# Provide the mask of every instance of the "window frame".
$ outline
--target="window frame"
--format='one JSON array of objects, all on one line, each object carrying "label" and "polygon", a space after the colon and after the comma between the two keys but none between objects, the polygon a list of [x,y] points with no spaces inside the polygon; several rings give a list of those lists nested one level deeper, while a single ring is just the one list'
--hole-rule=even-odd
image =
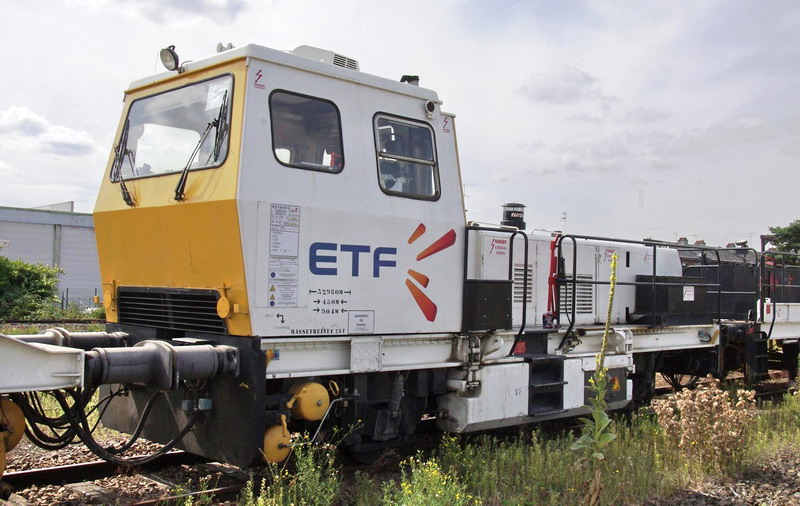
[{"label": "window frame", "polygon": [[[427,122],[385,112],[379,111],[373,115],[373,136],[376,158],[376,170],[378,186],[384,194],[388,195],[416,200],[437,201],[441,198],[441,187],[435,129]],[[383,118],[395,122],[412,126],[418,126],[426,128],[431,135],[432,161],[399,155],[391,154],[381,156],[378,128],[378,120]],[[433,195],[423,195],[414,193],[385,189],[381,181],[381,170],[380,163],[381,159],[385,159],[415,163],[432,166],[435,191]]]},{"label": "window frame", "polygon": [[[287,167],[313,171],[328,174],[339,174],[344,170],[346,162],[344,150],[345,145],[342,125],[341,112],[336,103],[332,100],[293,91],[281,88],[276,88],[271,91],[268,98],[268,104],[270,127],[270,133],[271,151],[276,161],[281,165]],[[281,93],[294,96],[323,102],[331,105],[336,112],[341,151],[341,166],[336,170],[326,170],[322,168],[289,163],[285,163],[277,157],[275,142],[275,133],[273,115],[272,99],[276,93]]]},{"label": "window frame", "polygon": [[[226,163],[231,150],[231,134],[233,122],[234,110],[233,102],[235,97],[236,79],[232,72],[227,72],[207,78],[196,81],[177,87],[168,89],[155,93],[137,98],[132,101],[127,109],[123,123],[123,130],[125,122],[129,120],[131,111],[136,103],[140,101],[180,90],[203,83],[228,76],[231,80],[230,95],[228,102],[228,132],[226,137],[227,147],[224,157],[217,164],[208,166],[189,168],[189,171],[199,171],[211,169],[217,169],[221,167]],[[132,175],[129,177],[114,178],[114,165],[113,160],[108,170],[108,175],[110,182],[117,184],[122,180],[127,181],[142,179],[162,177],[181,173],[184,169],[182,168],[167,172],[139,175]],[[119,137],[117,137],[115,142],[119,143]],[[116,143],[113,148],[116,149]]]}]

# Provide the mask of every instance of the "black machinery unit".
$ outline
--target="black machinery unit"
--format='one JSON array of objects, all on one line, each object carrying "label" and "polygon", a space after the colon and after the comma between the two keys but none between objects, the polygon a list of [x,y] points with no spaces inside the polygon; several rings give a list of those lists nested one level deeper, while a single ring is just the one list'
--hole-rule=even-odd
[{"label": "black machinery unit", "polygon": [[654,284],[652,275],[636,275],[636,282],[641,284],[636,285],[635,300],[635,312],[630,315],[631,323],[636,323],[654,325],[685,325],[711,323],[712,315],[708,313],[707,288],[707,281],[701,277],[675,276],[656,276]]},{"label": "black machinery unit", "polygon": [[512,328],[512,294],[513,282],[505,280],[466,280],[464,287],[462,326],[463,331],[507,329]]},{"label": "black machinery unit", "polygon": [[707,284],[719,284],[719,298],[715,288],[709,289],[707,297],[707,311],[713,315],[718,313],[722,319],[737,320],[744,320],[748,318],[748,313],[755,308],[757,293],[757,275],[753,266],[745,265],[697,265],[685,267],[684,276],[697,277],[702,277]]}]

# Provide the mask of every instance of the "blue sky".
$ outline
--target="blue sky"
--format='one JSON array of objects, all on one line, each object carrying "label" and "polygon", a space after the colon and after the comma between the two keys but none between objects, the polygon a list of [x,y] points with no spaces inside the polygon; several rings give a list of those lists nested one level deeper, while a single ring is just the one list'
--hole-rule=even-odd
[{"label": "blue sky", "polygon": [[751,2],[736,0],[693,2],[656,1],[574,2],[383,1],[129,0],[72,0],[42,2],[4,1],[0,58],[6,67],[0,85],[0,205],[26,207],[73,199],[79,211],[89,212],[112,145],[124,89],[131,81],[158,71],[158,49],[173,43],[184,60],[211,55],[217,42],[256,43],[283,50],[307,43],[357,58],[363,71],[392,78],[419,73],[422,86],[437,90],[446,110],[456,114],[469,220],[498,222],[501,202],[516,201],[526,204],[529,228],[563,229],[562,212],[567,212],[567,232],[640,239],[647,236],[667,240],[682,236],[718,244],[744,239],[754,241],[772,225],[785,225],[800,216],[797,200],[800,121],[800,11],[792,1]]}]

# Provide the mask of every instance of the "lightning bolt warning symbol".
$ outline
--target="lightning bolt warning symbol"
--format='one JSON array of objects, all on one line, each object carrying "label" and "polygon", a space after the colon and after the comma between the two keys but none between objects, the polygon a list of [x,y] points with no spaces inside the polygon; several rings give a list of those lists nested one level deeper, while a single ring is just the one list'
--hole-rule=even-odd
[{"label": "lightning bolt warning symbol", "polygon": [[261,89],[265,88],[264,84],[261,84],[260,81],[263,77],[262,72],[263,71],[259,70],[255,73],[256,77],[253,83],[254,87]]}]

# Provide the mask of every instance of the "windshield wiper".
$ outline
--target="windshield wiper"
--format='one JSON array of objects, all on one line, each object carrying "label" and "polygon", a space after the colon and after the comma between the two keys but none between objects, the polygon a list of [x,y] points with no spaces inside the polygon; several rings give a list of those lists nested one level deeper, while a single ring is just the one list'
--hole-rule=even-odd
[{"label": "windshield wiper", "polygon": [[228,129],[227,118],[227,98],[228,92],[225,90],[217,117],[209,123],[200,138],[189,158],[182,172],[178,182],[175,188],[175,200],[180,201],[185,200],[185,190],[189,171],[192,164],[202,146],[208,137],[212,128],[216,128],[215,140],[214,147],[205,165],[208,165],[212,160],[217,161]]},{"label": "windshield wiper", "polygon": [[[214,162],[218,161],[223,144],[229,129],[229,126],[227,121],[228,117],[228,102],[227,97],[229,92],[225,90],[217,117],[217,126],[214,147],[212,153]],[[205,164],[208,165],[211,160],[211,155]]]},{"label": "windshield wiper", "polygon": [[128,206],[135,207],[135,201],[125,182],[122,172],[122,167],[125,157],[127,156],[131,165],[132,172],[134,164],[133,159],[134,154],[133,150],[127,149],[127,145],[130,122],[129,118],[126,122],[120,137],[120,141],[115,148],[115,155],[112,167],[112,179],[119,181],[121,193],[124,201]]}]

